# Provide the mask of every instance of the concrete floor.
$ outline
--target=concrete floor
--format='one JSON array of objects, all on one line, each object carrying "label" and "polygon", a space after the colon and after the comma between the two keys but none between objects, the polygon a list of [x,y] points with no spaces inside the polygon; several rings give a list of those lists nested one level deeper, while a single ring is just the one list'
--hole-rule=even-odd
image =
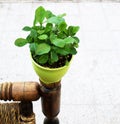
[{"label": "concrete floor", "polygon": [[[62,80],[61,110],[59,116],[60,124],[120,124],[120,60],[120,3],[44,3],[40,3],[1,3],[0,6],[0,82],[11,81],[38,81],[38,78],[33,69],[31,65],[28,46],[21,48],[14,46],[14,40],[18,37],[23,37],[28,35],[20,29],[26,25],[32,25],[32,21],[34,17],[34,11],[38,6],[42,5],[46,8],[51,10],[57,14],[66,12],[67,14],[66,20],[69,24],[74,25],[78,25],[81,27],[80,32],[77,34],[81,41],[78,51],[78,54],[75,56],[70,69],[66,75]],[[41,110],[40,100],[34,103],[34,111],[36,114],[36,124],[42,124],[44,117]]]}]

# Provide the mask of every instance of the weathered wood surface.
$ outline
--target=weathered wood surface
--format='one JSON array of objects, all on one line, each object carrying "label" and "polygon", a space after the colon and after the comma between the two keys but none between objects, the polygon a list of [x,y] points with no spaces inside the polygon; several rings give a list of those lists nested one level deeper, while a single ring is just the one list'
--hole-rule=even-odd
[{"label": "weathered wood surface", "polygon": [[55,118],[51,119],[45,118],[44,120],[44,124],[59,124],[60,123],[58,118]]},{"label": "weathered wood surface", "polygon": [[54,83],[50,84],[44,84],[44,83],[40,81],[40,84],[36,82],[26,82],[4,83],[0,84],[0,99],[3,100],[8,100],[21,101],[20,108],[21,115],[23,115],[23,117],[30,117],[33,113],[33,108],[31,100],[32,101],[38,100],[41,96],[42,111],[46,117],[43,123],[46,124],[59,124],[59,119],[57,117],[60,111],[60,105],[61,87],[61,83],[59,82]]},{"label": "weathered wood surface", "polygon": [[54,124],[59,124],[59,119],[58,121],[57,115],[59,114],[60,110],[60,102],[61,90],[61,86],[60,82],[59,82],[52,84],[47,85],[42,82],[41,83],[41,93],[42,91],[41,95],[42,93],[41,99],[42,107],[42,111],[46,117],[44,121],[44,124],[52,124],[56,123]]},{"label": "weathered wood surface", "polygon": [[0,99],[3,100],[7,100],[22,101],[35,101],[39,99],[40,97],[40,87],[39,83],[35,82],[18,82],[14,83],[8,82],[10,83],[4,83],[0,84]]}]

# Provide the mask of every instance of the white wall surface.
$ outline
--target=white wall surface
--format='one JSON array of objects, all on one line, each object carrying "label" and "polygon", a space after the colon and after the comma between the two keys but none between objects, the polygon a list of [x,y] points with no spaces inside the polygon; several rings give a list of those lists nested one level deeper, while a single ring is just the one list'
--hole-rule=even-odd
[{"label": "white wall surface", "polygon": [[[14,46],[14,42],[17,37],[21,37],[26,36],[26,33],[22,31],[22,27],[26,25],[32,25],[32,21],[34,17],[34,11],[38,6],[42,5],[46,8],[51,10],[56,13],[61,13],[66,12],[67,14],[66,21],[70,24],[75,25],[79,25],[81,28],[78,34],[81,40],[77,55],[75,56],[70,69],[66,75],[62,80],[61,110],[59,116],[60,120],[60,124],[120,124],[120,4],[118,3],[45,3],[41,3],[0,3],[0,82],[13,81],[38,81],[38,77],[33,70],[30,60],[28,46],[21,48]],[[36,102],[34,102],[34,111],[36,114],[36,118],[37,124],[42,124],[44,117],[41,111],[40,99]]]},{"label": "white wall surface", "polygon": [[0,2],[120,2],[120,0],[0,0]]}]

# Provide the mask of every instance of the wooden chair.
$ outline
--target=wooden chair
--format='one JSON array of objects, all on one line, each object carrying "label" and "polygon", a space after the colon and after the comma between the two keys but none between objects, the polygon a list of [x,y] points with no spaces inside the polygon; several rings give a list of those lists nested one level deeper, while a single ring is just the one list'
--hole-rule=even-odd
[{"label": "wooden chair", "polygon": [[43,82],[39,81],[42,83],[34,82],[16,82],[14,83],[8,82],[0,84],[0,100],[4,100],[5,101],[10,100],[8,101],[13,100],[13,102],[7,103],[0,103],[0,124],[35,124],[35,115],[33,111],[33,108],[32,101],[36,101],[37,100],[41,97],[42,109],[43,112],[46,117],[44,120],[44,124],[59,124],[59,120],[57,117],[58,114],[60,109],[60,96],[61,86],[60,82],[53,83],[50,85],[45,85]]}]

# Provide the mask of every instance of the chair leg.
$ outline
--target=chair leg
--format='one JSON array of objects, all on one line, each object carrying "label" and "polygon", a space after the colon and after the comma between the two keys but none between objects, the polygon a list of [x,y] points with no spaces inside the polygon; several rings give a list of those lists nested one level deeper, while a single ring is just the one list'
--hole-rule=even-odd
[{"label": "chair leg", "polygon": [[58,113],[59,115],[60,107],[60,100],[61,90],[61,86],[60,82],[52,84],[53,85],[47,85],[41,82],[41,89],[42,95],[41,99],[42,107],[42,111],[43,113],[46,117],[44,121],[44,124],[59,124],[59,119],[57,117]]},{"label": "chair leg", "polygon": [[45,118],[44,120],[44,124],[59,124],[59,119],[56,117],[52,119]]},{"label": "chair leg", "polygon": [[21,101],[20,106],[20,115],[21,113],[20,120],[20,124],[36,124],[35,119],[35,114],[33,112],[33,106],[31,101]]},{"label": "chair leg", "polygon": [[28,117],[32,115],[33,113],[33,106],[31,101],[21,101],[20,106],[20,114],[23,116]]}]

